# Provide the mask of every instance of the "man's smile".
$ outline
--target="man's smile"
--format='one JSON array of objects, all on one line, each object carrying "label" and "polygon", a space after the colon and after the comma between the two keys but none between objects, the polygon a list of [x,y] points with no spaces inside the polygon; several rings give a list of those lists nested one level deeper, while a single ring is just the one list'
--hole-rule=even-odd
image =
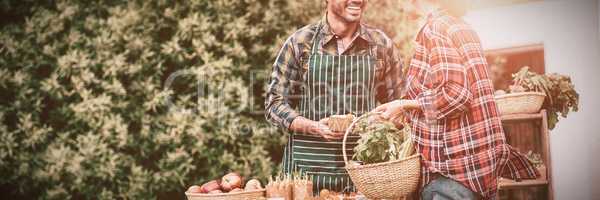
[{"label": "man's smile", "polygon": [[352,15],[360,15],[362,12],[362,6],[361,4],[353,3],[352,3],[347,6],[346,5],[346,9],[347,13],[348,13]]}]

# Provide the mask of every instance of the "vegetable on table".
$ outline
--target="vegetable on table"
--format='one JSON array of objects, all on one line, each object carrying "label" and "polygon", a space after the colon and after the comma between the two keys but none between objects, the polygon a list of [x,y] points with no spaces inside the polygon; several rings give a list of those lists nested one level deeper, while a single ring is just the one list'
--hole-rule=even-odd
[{"label": "vegetable on table", "polygon": [[222,193],[234,193],[248,191],[261,190],[262,186],[259,180],[255,179],[252,179],[247,182],[245,188],[242,188],[244,178],[240,174],[235,172],[232,172],[225,175],[219,179],[212,180],[201,185],[202,186],[194,185],[190,186],[186,192],[189,193],[215,194]]},{"label": "vegetable on table", "polygon": [[293,198],[293,190],[294,188],[293,179],[291,175],[283,175],[281,174],[274,178],[270,177],[268,184],[266,186],[265,185],[267,198],[279,198],[285,200],[292,200]]}]

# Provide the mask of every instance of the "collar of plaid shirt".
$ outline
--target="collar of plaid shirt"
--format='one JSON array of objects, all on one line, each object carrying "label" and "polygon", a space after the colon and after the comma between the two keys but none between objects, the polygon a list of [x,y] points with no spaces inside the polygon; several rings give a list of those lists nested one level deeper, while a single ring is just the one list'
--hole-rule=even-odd
[{"label": "collar of plaid shirt", "polygon": [[[335,32],[331,29],[327,20],[327,12],[321,19],[320,23],[322,26],[319,37],[322,38],[319,45],[321,48],[333,41],[335,39],[336,39],[336,43],[339,39],[339,38]],[[343,50],[348,50],[353,44],[354,46],[356,41],[357,43],[357,39],[359,39],[367,43],[368,44],[375,43],[375,41],[370,36],[367,32],[367,28],[366,28],[364,23],[360,22],[356,32],[354,34],[353,38],[350,43],[347,44],[345,49]],[[345,52],[339,52],[339,54],[343,54]]]}]

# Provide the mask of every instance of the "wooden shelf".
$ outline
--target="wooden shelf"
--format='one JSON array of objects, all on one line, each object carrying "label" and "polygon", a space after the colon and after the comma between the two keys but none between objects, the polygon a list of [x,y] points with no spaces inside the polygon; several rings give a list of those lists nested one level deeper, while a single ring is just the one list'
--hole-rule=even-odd
[{"label": "wooden shelf", "polygon": [[[501,120],[506,123],[502,123],[507,137],[507,142],[511,145],[518,145],[515,147],[524,147],[524,150],[534,150],[542,155],[542,159],[546,166],[546,179],[524,180],[517,182],[507,179],[501,179],[498,184],[498,189],[525,189],[529,187],[546,187],[547,192],[546,199],[553,200],[552,165],[551,158],[549,134],[546,111],[543,108],[539,113],[527,114],[518,114],[502,115]],[[510,199],[531,199],[517,194],[517,196],[511,196]],[[500,198],[500,192],[496,198]]]},{"label": "wooden shelf", "polygon": [[517,188],[522,187],[541,186],[547,185],[549,181],[545,180],[523,180],[519,182],[517,182],[512,180],[508,180],[504,179],[504,180],[499,181],[499,186],[498,184],[499,189]]},{"label": "wooden shelf", "polygon": [[544,116],[540,113],[535,113],[533,114],[516,114],[502,115],[501,117],[502,121],[516,121],[527,120],[542,119],[543,117]]}]

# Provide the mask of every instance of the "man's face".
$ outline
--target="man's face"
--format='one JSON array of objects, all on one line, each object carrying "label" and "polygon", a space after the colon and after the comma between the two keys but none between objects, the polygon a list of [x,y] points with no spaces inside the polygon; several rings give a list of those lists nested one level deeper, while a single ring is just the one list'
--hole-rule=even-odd
[{"label": "man's face", "polygon": [[328,0],[328,4],[327,7],[328,11],[337,16],[338,16],[342,19],[347,22],[356,22],[360,21],[363,12],[366,7],[367,0]]}]

